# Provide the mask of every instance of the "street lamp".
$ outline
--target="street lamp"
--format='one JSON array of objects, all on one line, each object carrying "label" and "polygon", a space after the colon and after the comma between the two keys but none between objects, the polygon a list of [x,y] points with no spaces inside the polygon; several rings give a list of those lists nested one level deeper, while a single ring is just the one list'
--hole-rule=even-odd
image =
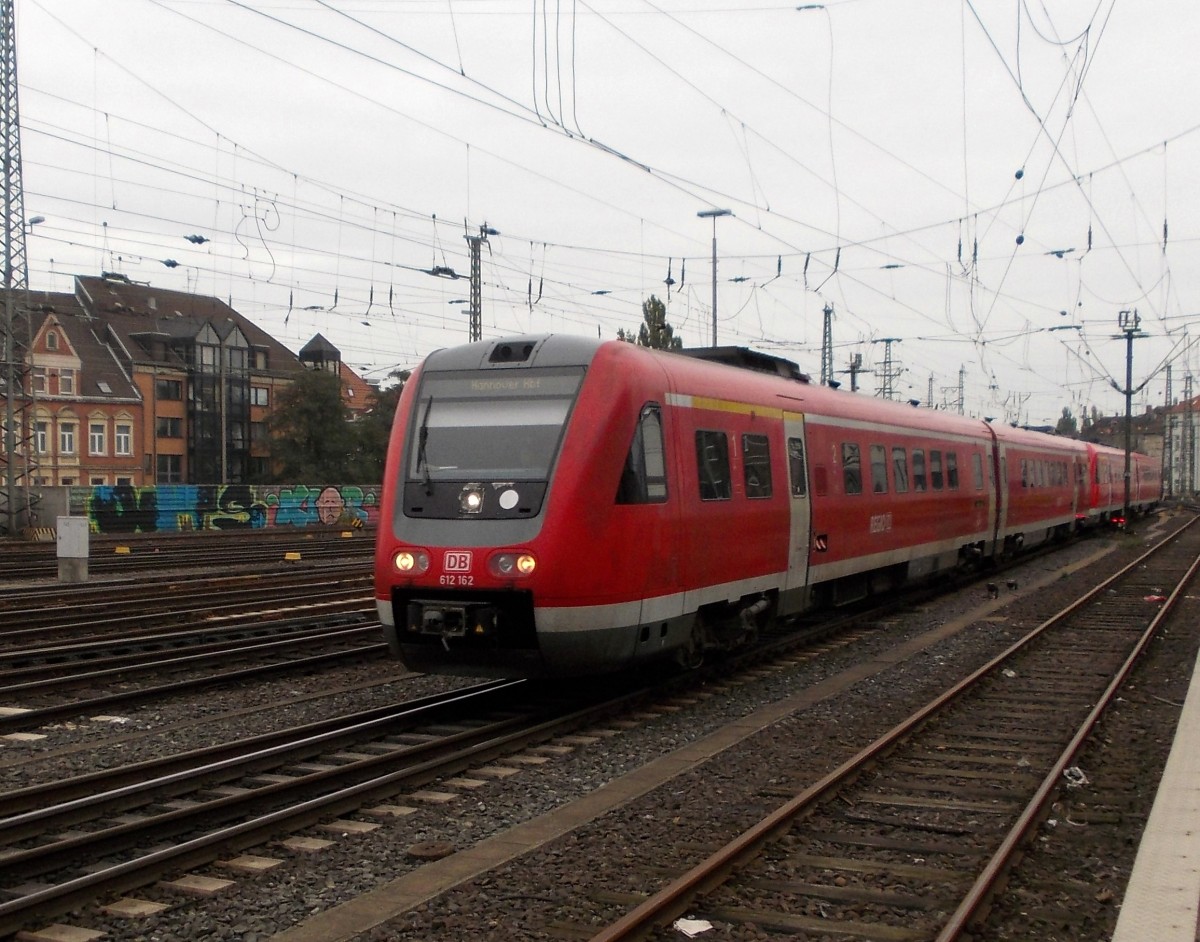
[{"label": "street lamp", "polygon": [[712,253],[712,346],[717,347],[717,252],[716,221],[718,217],[733,215],[730,209],[710,209],[697,212],[697,216],[701,218],[712,218],[713,222]]}]

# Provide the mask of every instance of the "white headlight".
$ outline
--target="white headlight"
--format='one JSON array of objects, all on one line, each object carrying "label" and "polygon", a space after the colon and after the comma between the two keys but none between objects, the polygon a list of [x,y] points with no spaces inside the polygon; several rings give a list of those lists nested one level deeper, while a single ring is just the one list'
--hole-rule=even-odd
[{"label": "white headlight", "polygon": [[483,509],[484,495],[482,486],[477,484],[467,484],[460,493],[460,512],[467,514],[477,514]]}]

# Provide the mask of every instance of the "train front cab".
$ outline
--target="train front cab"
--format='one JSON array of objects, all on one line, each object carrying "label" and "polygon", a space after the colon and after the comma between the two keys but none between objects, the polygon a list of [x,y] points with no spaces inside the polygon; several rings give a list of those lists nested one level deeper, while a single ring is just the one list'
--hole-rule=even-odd
[{"label": "train front cab", "polygon": [[543,672],[534,619],[535,589],[547,561],[539,550],[555,465],[591,349],[559,343],[532,369],[545,338],[518,339],[508,343],[482,343],[433,353],[406,386],[397,410],[382,501],[388,518],[382,521],[376,558],[377,605],[390,651],[415,671],[534,677]]}]

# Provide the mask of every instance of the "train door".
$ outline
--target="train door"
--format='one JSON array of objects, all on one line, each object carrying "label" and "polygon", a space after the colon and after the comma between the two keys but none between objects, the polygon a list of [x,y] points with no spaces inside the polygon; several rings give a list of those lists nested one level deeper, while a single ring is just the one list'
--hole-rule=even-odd
[{"label": "train door", "polygon": [[780,614],[787,614],[802,609],[807,601],[807,579],[811,537],[810,532],[811,515],[807,475],[808,461],[803,415],[784,413],[784,424],[788,470],[788,486],[790,517],[788,565],[784,594],[780,601]]},{"label": "train door", "polygon": [[989,509],[992,515],[989,525],[991,531],[987,555],[992,555],[999,552],[997,546],[1003,538],[1002,532],[1007,512],[1007,497],[1006,464],[1003,452],[1003,446],[991,425],[984,423],[989,439],[985,449],[985,459],[987,467],[987,485],[990,491]]}]

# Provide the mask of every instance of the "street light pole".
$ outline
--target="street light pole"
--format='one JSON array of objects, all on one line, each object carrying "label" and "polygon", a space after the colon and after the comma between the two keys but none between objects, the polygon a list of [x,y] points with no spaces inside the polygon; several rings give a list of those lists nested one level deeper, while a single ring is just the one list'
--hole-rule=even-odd
[{"label": "street light pole", "polygon": [[697,216],[701,218],[711,218],[713,222],[712,251],[712,346],[717,347],[717,253],[716,218],[723,216],[733,216],[730,209],[710,209],[697,212]]}]

